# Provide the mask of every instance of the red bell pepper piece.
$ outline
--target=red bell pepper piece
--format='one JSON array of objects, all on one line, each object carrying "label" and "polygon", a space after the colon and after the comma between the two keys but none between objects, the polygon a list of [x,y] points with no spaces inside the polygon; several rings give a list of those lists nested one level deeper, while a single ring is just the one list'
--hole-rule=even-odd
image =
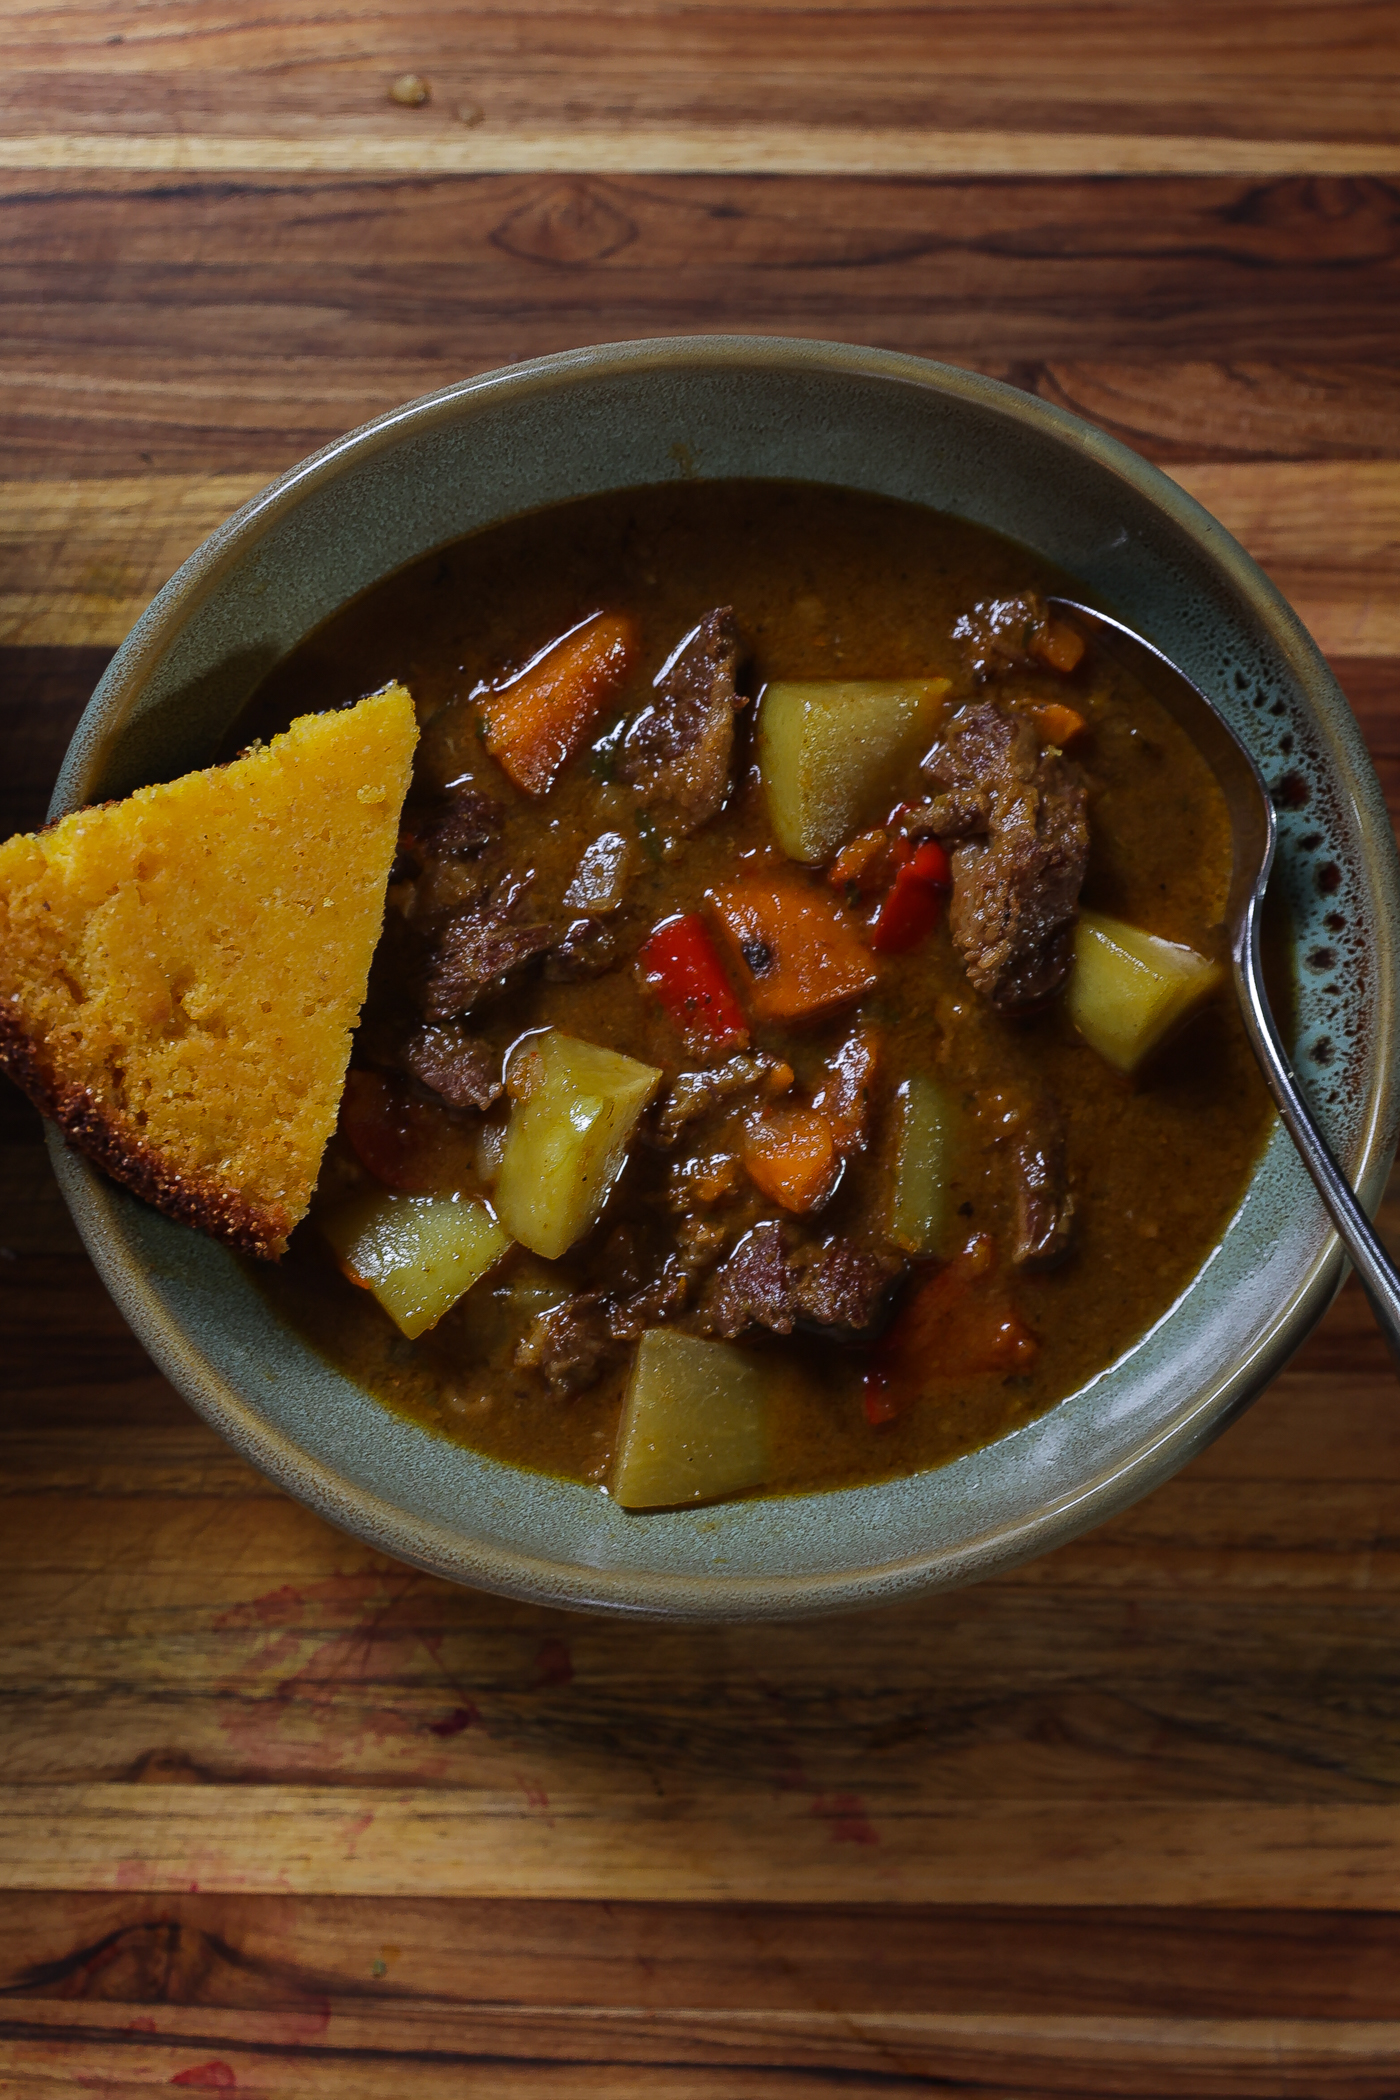
[{"label": "red bell pepper piece", "polygon": [[868,930],[868,946],[877,953],[901,953],[915,946],[935,928],[941,910],[942,894],[951,881],[948,857],[937,841],[927,840],[920,843],[896,871],[895,881]]},{"label": "red bell pepper piece", "polygon": [[659,923],[641,948],[638,961],[643,982],[651,989],[682,1035],[691,1055],[704,1055],[748,1046],[749,1036],[746,1020],[706,927],[696,914],[683,914]]}]

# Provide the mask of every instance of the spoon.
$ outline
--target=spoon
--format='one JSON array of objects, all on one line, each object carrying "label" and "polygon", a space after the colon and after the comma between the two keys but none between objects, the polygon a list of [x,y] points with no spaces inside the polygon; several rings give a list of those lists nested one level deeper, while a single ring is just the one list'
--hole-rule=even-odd
[{"label": "spoon", "polygon": [[1253,759],[1213,703],[1170,660],[1137,633],[1105,615],[1071,600],[1051,597],[1049,608],[1090,634],[1106,655],[1121,664],[1174,716],[1210,766],[1224,795],[1231,825],[1233,865],[1226,915],[1235,985],[1246,1030],[1276,1106],[1350,1256],[1395,1361],[1400,1368],[1400,1278],[1313,1118],[1282,1042],[1267,998],[1260,948],[1260,909],[1277,844],[1273,805]]}]

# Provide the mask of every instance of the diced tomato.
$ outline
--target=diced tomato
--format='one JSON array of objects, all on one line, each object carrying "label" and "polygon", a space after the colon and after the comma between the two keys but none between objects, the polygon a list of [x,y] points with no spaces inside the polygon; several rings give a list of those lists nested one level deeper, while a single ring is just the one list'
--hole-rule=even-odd
[{"label": "diced tomato", "polygon": [[696,914],[681,914],[658,924],[637,957],[643,982],[652,990],[682,1035],[691,1054],[703,1056],[747,1046],[749,1035],[745,1016],[731,986],[707,928]]},{"label": "diced tomato", "polygon": [[988,1235],[978,1235],[910,1299],[876,1351],[864,1381],[863,1406],[867,1421],[877,1427],[892,1421],[944,1379],[996,1373],[1006,1376],[1027,1370],[1038,1354],[1039,1342],[1015,1310],[995,1267],[995,1248]]}]

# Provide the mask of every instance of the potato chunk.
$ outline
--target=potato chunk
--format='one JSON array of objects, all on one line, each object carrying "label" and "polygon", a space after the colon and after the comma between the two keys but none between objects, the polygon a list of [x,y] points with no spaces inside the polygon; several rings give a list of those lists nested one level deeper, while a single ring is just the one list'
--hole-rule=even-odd
[{"label": "potato chunk", "polygon": [[454,1196],[412,1196],[381,1190],[334,1207],[318,1219],[320,1227],[350,1279],[369,1290],[406,1337],[413,1340],[432,1326],[507,1250],[512,1243],[484,1202]]},{"label": "potato chunk", "polygon": [[553,1029],[529,1042],[513,1065],[509,1085],[515,1097],[495,1192],[496,1209],[510,1235],[544,1259],[556,1259],[594,1224],[625,1162],[628,1143],[662,1076],[658,1069]]},{"label": "potato chunk", "polygon": [[752,1360],[728,1344],[702,1340],[661,1327],[643,1333],[624,1403],[618,1451],[611,1487],[612,1498],[625,1508],[644,1509],[715,1500],[761,1484],[769,1472],[768,1424],[769,1400],[762,1372]]},{"label": "potato chunk", "polygon": [[901,681],[802,681],[769,683],[762,697],[757,728],[759,766],[771,821],[780,846],[791,858],[814,865],[827,859],[848,835],[886,813],[887,803],[900,792],[902,777],[932,743],[949,681],[939,678]]},{"label": "potato chunk", "polygon": [[1224,968],[1182,945],[1172,943],[1105,915],[1081,910],[1075,937],[1075,960],[1066,996],[1067,1013],[1080,1033],[1105,1060],[1127,1075],[1225,981]]}]

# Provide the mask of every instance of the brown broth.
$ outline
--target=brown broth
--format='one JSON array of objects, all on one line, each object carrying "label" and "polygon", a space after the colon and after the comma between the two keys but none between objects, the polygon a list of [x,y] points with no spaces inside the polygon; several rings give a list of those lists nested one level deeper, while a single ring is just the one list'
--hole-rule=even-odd
[{"label": "brown broth", "polygon": [[[641,623],[645,659],[593,739],[635,712],[676,641],[712,606],[731,603],[752,654],[748,690],[771,678],[949,676],[955,702],[972,690],[949,630],[974,600],[1067,581],[1027,550],[963,521],[873,496],[778,482],[675,485],[592,498],[497,526],[419,561],[341,612],[271,674],[241,728],[262,734],[399,678],[412,690],[424,726],[415,779],[426,788],[469,778],[508,803],[511,853],[536,870],[531,915],[553,915],[585,843],[617,817],[619,795],[586,750],[539,805],[514,794],[479,742],[473,692],[600,607],[631,612]],[[860,1008],[885,1031],[885,1084],[927,1070],[961,1096],[966,1120],[954,1194],[967,1230],[1005,1231],[1010,1182],[995,1123],[997,1091],[1044,1090],[1063,1110],[1080,1227],[1073,1257],[1054,1273],[1015,1277],[1014,1302],[1042,1345],[1029,1373],[948,1379],[894,1423],[872,1430],[859,1405],[865,1354],[854,1347],[759,1335],[754,1350],[793,1368],[778,1384],[774,1472],[766,1492],[790,1492],[885,1478],[943,1462],[1014,1430],[1087,1383],[1165,1313],[1222,1235],[1261,1148],[1272,1113],[1232,1001],[1212,1005],[1136,1084],[1119,1079],[1074,1032],[1058,1008],[1010,1023],[973,992],[943,927],[911,954],[884,958],[880,985]],[[598,1483],[609,1467],[626,1365],[569,1400],[510,1367],[514,1342],[545,1287],[544,1264],[518,1250],[417,1343],[405,1342],[370,1298],[339,1277],[310,1224],[263,1286],[320,1350],[390,1406],[439,1433],[511,1462]],[[1067,681],[1045,672],[1046,697],[1069,697],[1092,723],[1076,754],[1090,778],[1092,850],[1084,901],[1208,954],[1219,954],[1230,855],[1223,802],[1202,759],[1165,711],[1124,677],[1090,661]],[[624,966],[591,984],[533,984],[472,1016],[473,1029],[502,1051],[526,1029],[552,1024],[664,1068],[668,1080],[687,1059],[669,1022]],[[705,891],[771,835],[748,755],[748,710],[741,716],[730,805],[666,864],[644,859],[630,896],[639,940],[661,916],[702,908]],[[887,1200],[888,1148],[878,1128],[818,1221],[822,1233],[860,1230]],[[809,1079],[850,1031],[850,1013],[802,1030],[760,1027],[754,1038]],[[559,1265],[580,1282],[615,1217],[647,1200],[666,1164],[638,1146],[597,1233]],[[378,966],[363,1030],[366,1040],[396,999],[391,970]],[[449,1181],[471,1185],[472,1132],[465,1126]]]}]

